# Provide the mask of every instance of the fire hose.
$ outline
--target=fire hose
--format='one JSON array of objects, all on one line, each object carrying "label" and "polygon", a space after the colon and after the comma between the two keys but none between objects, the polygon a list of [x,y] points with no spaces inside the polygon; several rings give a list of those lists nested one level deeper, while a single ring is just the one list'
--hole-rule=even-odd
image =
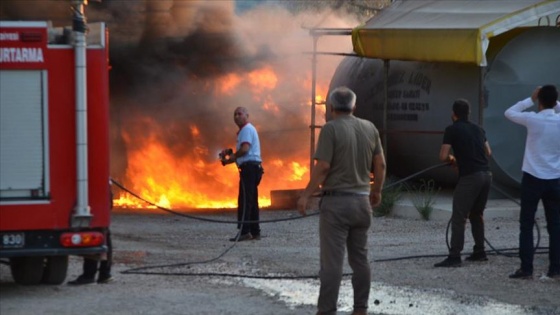
[{"label": "fire hose", "polygon": [[[183,213],[158,205],[153,202],[146,199],[128,189],[124,186],[118,182],[113,179],[110,180],[114,185],[138,199],[156,208],[169,213],[180,216],[186,217],[191,219],[209,222],[218,223],[234,224],[253,223],[271,223],[276,222],[296,220],[311,216],[318,215],[319,213],[318,211],[307,214],[307,216],[268,220],[248,221],[243,221],[221,220],[205,218],[206,217],[195,216]],[[383,190],[385,190],[402,183],[407,181],[421,174],[434,169],[448,165],[450,163],[441,163],[422,170],[390,184],[384,187]]]},{"label": "fire hose", "polygon": [[[174,272],[169,272],[145,271],[147,270],[161,268],[169,268],[208,263],[218,260],[222,257],[237,245],[240,233],[233,244],[217,256],[208,260],[185,262],[173,264],[153,265],[134,268],[120,272],[126,274],[166,275],[171,276],[211,276],[252,278],[261,279],[318,279],[318,275],[296,276],[283,275],[265,276],[259,276],[224,273]],[[142,201],[163,211],[176,215],[202,221],[218,223],[233,224],[240,224],[241,226],[246,223],[269,223],[294,220],[302,219],[319,214],[319,211],[311,213],[305,216],[269,220],[247,221],[218,220],[185,214],[165,207],[160,206],[148,200],[133,192],[115,180],[111,179],[112,183],[119,188]],[[428,171],[449,165],[449,163],[441,163],[422,170],[388,185],[382,189],[385,190],[400,184]],[[434,255],[425,255],[407,256],[385,259],[372,260],[374,262],[382,262],[421,258],[444,257],[448,254],[436,254]],[[518,255],[505,253],[508,251],[519,249],[517,248],[496,249],[485,237],[485,241],[492,250],[498,255],[502,255],[508,257],[516,257]],[[537,243],[534,249],[536,254],[544,254],[549,253],[546,251],[539,251],[549,249],[539,247],[540,241],[540,230],[537,222],[535,220],[535,226],[537,230]],[[450,230],[451,220],[449,220],[446,230],[446,246],[450,248],[448,235]],[[496,187],[493,187],[512,200],[519,204],[514,198],[512,198]],[[245,206],[241,217],[245,218]],[[353,273],[346,273],[342,276],[351,276]],[[242,189],[246,188],[241,180]]]}]

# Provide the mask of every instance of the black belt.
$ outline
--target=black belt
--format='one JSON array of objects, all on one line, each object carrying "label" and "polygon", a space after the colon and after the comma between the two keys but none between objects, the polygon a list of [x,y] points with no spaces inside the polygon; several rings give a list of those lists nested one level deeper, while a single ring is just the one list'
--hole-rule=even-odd
[{"label": "black belt", "polygon": [[248,161],[243,163],[238,167],[241,168],[247,166],[258,166],[260,167],[262,163],[257,161]]},{"label": "black belt", "polygon": [[490,171],[477,171],[464,175],[461,176],[466,176],[475,175],[479,174],[492,175],[492,172]]},{"label": "black belt", "polygon": [[368,194],[356,193],[352,192],[336,191],[323,191],[322,194],[322,196],[368,196]]}]

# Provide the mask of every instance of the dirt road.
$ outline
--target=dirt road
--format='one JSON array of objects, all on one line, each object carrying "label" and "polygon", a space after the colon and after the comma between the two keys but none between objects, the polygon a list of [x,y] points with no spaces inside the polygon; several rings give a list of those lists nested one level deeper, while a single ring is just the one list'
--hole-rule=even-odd
[{"label": "dirt road", "polygon": [[[115,256],[114,274],[116,281],[109,284],[78,287],[68,286],[17,286],[12,280],[7,265],[0,266],[0,311],[1,315],[18,314],[295,314],[314,314],[318,288],[318,216],[314,215],[301,219],[295,211],[262,211],[262,220],[289,220],[262,224],[263,238],[259,241],[232,243],[227,240],[236,233],[236,225],[201,221],[162,213],[155,210],[151,213],[114,212],[112,226]],[[374,281],[370,298],[370,314],[560,314],[560,281],[540,276],[546,272],[548,257],[544,254],[535,255],[535,280],[524,281],[508,279],[507,275],[518,267],[519,259],[491,254],[488,263],[464,263],[461,268],[442,269],[431,267],[446,255],[445,235],[447,220],[428,221],[406,218],[375,218],[370,234],[370,253]],[[511,218],[494,218],[487,220],[487,238],[495,248],[503,250],[503,254],[512,254],[517,246],[518,221]],[[340,314],[349,314],[353,305],[349,277],[345,277],[341,291]],[[214,214],[195,214],[213,220],[235,220],[234,211]],[[75,278],[81,272],[81,259],[72,256],[68,280]],[[542,228],[541,246],[548,247],[547,232]],[[465,254],[472,248],[472,239],[467,232]],[[345,272],[352,272],[346,265]]]}]

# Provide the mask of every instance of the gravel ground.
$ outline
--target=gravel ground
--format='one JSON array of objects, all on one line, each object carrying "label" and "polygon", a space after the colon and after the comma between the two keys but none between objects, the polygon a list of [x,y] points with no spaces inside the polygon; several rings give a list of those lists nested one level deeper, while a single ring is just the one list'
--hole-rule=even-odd
[{"label": "gravel ground", "polygon": [[[299,219],[262,224],[263,238],[259,241],[232,243],[227,240],[236,233],[235,225],[201,221],[156,211],[128,212],[121,210],[114,212],[112,227],[115,255],[114,282],[105,285],[71,286],[21,286],[14,284],[7,266],[0,266],[0,314],[263,314],[314,314],[318,290],[318,215],[312,215]],[[384,217],[374,219],[370,237],[370,254],[374,281],[370,298],[370,314],[560,314],[560,281],[544,277],[548,262],[547,254],[537,254],[535,260],[536,275],[534,280],[511,280],[506,276],[518,267],[518,258],[491,254],[488,262],[476,263],[465,262],[461,268],[433,268],[433,264],[446,256],[446,220],[425,221],[406,217]],[[514,254],[517,243],[518,222],[513,218],[492,218],[487,220],[487,240],[504,254]],[[339,314],[349,314],[353,302],[349,277],[345,277],[341,290]],[[300,218],[296,211],[264,210],[261,220]],[[188,214],[215,220],[235,220],[234,211],[207,213]],[[68,281],[81,273],[81,258],[71,257]],[[465,255],[472,247],[472,238],[466,233]],[[544,230],[540,246],[548,247],[547,235]],[[346,264],[344,272],[352,272]]]}]

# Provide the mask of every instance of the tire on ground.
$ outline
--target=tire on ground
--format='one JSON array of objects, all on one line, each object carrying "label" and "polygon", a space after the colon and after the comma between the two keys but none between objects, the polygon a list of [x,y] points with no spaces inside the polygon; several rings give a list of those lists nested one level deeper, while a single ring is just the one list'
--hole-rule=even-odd
[{"label": "tire on ground", "polygon": [[47,256],[43,274],[42,279],[42,283],[53,285],[57,285],[62,284],[65,280],[67,275],[68,265],[69,260],[67,256]]},{"label": "tire on ground", "polygon": [[17,284],[26,285],[33,285],[40,284],[43,277],[44,267],[44,263],[45,257],[41,256],[34,257],[16,257],[10,258],[10,267],[13,279]]}]

